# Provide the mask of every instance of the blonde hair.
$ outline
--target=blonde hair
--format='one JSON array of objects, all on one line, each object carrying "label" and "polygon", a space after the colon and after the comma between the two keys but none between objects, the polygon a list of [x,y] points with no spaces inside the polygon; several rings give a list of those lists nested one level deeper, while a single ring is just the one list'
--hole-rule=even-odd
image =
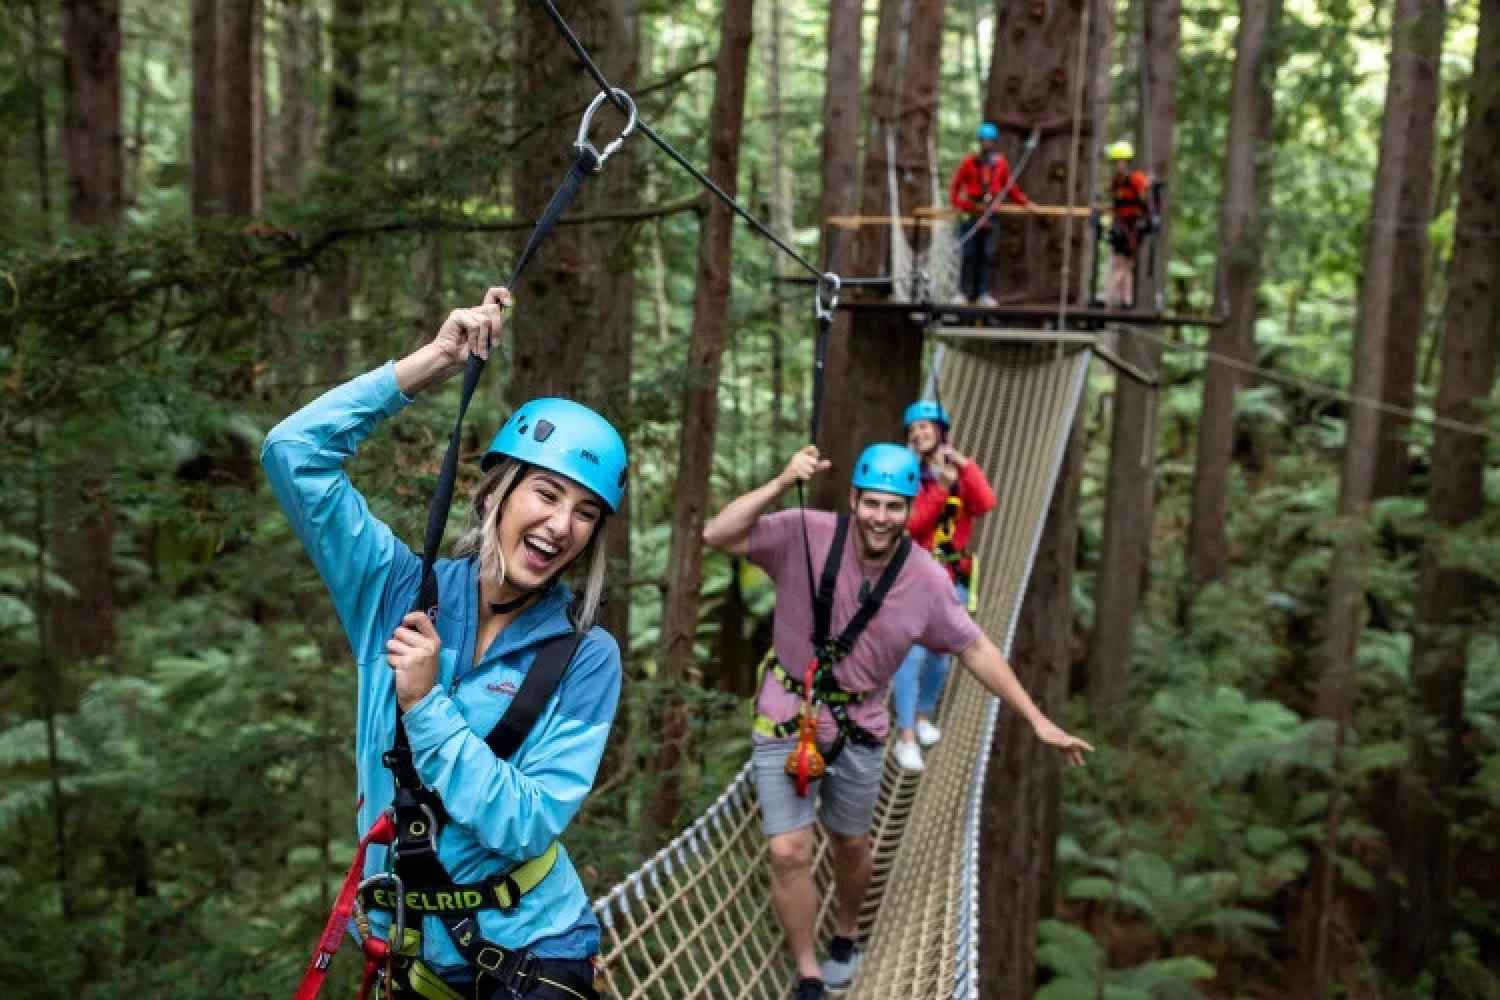
[{"label": "blonde hair", "polygon": [[[510,494],[533,467],[507,457],[489,471],[474,492],[474,512],[480,521],[458,539],[454,546],[455,557],[478,556],[480,579],[502,587],[507,579],[505,559],[500,543],[500,522]],[[610,519],[607,512],[594,526],[590,540],[581,554],[559,572],[558,577],[578,566],[583,567],[582,590],[569,616],[577,632],[586,632],[594,624],[603,595],[608,558],[608,542]]]}]

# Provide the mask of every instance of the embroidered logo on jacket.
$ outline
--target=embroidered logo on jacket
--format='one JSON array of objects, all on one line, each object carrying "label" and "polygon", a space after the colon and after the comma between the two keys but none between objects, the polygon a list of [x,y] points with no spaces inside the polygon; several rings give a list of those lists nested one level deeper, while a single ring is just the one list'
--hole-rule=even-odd
[{"label": "embroidered logo on jacket", "polygon": [[506,680],[498,684],[492,683],[486,685],[486,690],[490,692],[510,696],[514,696],[518,690],[516,684],[510,680]]}]

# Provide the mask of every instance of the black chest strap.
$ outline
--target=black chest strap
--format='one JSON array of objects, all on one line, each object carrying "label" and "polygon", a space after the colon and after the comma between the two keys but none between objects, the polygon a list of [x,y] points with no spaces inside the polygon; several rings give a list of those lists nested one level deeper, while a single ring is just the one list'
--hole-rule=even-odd
[{"label": "black chest strap", "polygon": [[814,631],[812,639],[816,654],[827,670],[847,655],[879,610],[901,572],[912,545],[910,537],[903,534],[894,552],[873,589],[861,600],[855,613],[837,638],[830,638],[833,599],[843,553],[849,530],[849,517],[839,514],[833,539],[823,569],[817,593],[814,598]]}]

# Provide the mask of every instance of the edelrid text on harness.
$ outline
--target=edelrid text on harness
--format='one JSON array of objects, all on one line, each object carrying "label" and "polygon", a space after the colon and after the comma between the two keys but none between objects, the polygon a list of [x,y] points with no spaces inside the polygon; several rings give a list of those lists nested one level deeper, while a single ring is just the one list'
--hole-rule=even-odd
[{"label": "edelrid text on harness", "polygon": [[[295,1000],[313,999],[352,916],[363,929],[362,949],[367,960],[361,997],[383,976],[389,987],[397,973],[409,982],[435,976],[420,963],[422,917],[436,916],[479,979],[489,978],[524,994],[552,965],[524,950],[506,949],[480,936],[477,913],[486,909],[509,913],[551,872],[559,854],[556,842],[539,856],[503,874],[473,883],[455,883],[438,858],[438,837],[449,819],[438,795],[419,781],[398,707],[395,744],[383,757],[397,785],[392,808],[380,817],[362,841]],[[508,760],[520,748],[558,686],[583,636],[572,631],[543,642],[505,714],[484,740],[499,759]],[[368,845],[390,845],[391,869],[361,880]],[[358,904],[364,911],[381,910],[395,914],[386,941],[371,936]],[[418,930],[407,927],[414,916]]]},{"label": "edelrid text on harness", "polygon": [[[814,598],[814,630],[811,638],[814,651],[802,677],[794,676],[778,659],[773,651],[767,655],[764,666],[784,689],[802,699],[801,710],[791,719],[780,722],[758,715],[755,729],[763,736],[780,739],[796,735],[799,743],[788,756],[787,770],[796,782],[799,796],[807,795],[810,782],[821,775],[823,768],[834,763],[848,741],[864,746],[880,746],[879,739],[849,718],[848,706],[863,702],[873,691],[849,692],[840,686],[833,669],[847,656],[881,606],[902,569],[911,548],[911,539],[904,534],[874,587],[861,596],[859,607],[838,637],[830,638],[833,597],[849,527],[849,517],[841,515],[837,520],[834,535]],[[831,749],[824,755],[816,746],[817,720],[820,708],[826,706],[838,727],[838,735]]]}]

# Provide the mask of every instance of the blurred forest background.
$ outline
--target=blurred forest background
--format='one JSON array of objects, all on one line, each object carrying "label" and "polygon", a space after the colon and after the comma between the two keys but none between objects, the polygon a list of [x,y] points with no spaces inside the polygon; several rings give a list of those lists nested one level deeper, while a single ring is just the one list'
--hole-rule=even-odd
[{"label": "blurred forest background", "polygon": [[[986,995],[1005,997],[1500,997],[1500,506],[1492,389],[1500,310],[1500,0],[1096,0],[1088,69],[1104,86],[1083,162],[1112,137],[1133,135],[1170,194],[1161,291],[1167,308],[1231,319],[1125,345],[1162,383],[1154,394],[1096,365],[1024,615],[1018,668],[1060,680],[1049,709],[1095,741],[1100,753],[1018,821],[1005,811],[1015,773],[992,769],[984,909]],[[258,473],[258,441],[274,422],[322,390],[421,344],[448,311],[501,282],[565,165],[591,85],[531,0],[10,0],[0,27],[0,883],[15,906],[0,978],[31,998],[285,997],[302,968],[353,848],[353,668],[331,604]],[[509,339],[468,419],[467,450],[475,457],[512,404],[544,390],[574,393],[628,428],[634,469],[605,623],[628,649],[626,695],[596,791],[566,839],[595,891],[609,887],[717,795],[748,753],[748,696],[773,597],[762,574],[698,548],[703,513],[772,475],[806,435],[812,361],[811,294],[770,246],[706,201],[689,177],[637,137],[593,180],[520,285]],[[887,211],[884,125],[893,127],[905,208],[926,201],[929,139],[945,181],[983,118],[1021,119],[1022,18],[1045,22],[1060,0],[571,0],[562,12],[646,119],[811,258],[830,254],[848,276],[884,270],[883,247],[824,245],[822,218]],[[457,396],[445,389],[374,436],[351,470],[378,515],[416,540]],[[893,355],[841,322],[829,371],[833,504],[857,428],[894,438],[905,395],[874,405],[850,388]],[[1016,871],[999,849],[1022,821],[1047,847]],[[1044,202],[1063,186],[1043,161],[1021,184]],[[348,995],[357,963],[340,959],[334,995]],[[1041,34],[1034,40],[1072,54],[1076,36]],[[1001,892],[1023,883],[1035,907]]]}]

